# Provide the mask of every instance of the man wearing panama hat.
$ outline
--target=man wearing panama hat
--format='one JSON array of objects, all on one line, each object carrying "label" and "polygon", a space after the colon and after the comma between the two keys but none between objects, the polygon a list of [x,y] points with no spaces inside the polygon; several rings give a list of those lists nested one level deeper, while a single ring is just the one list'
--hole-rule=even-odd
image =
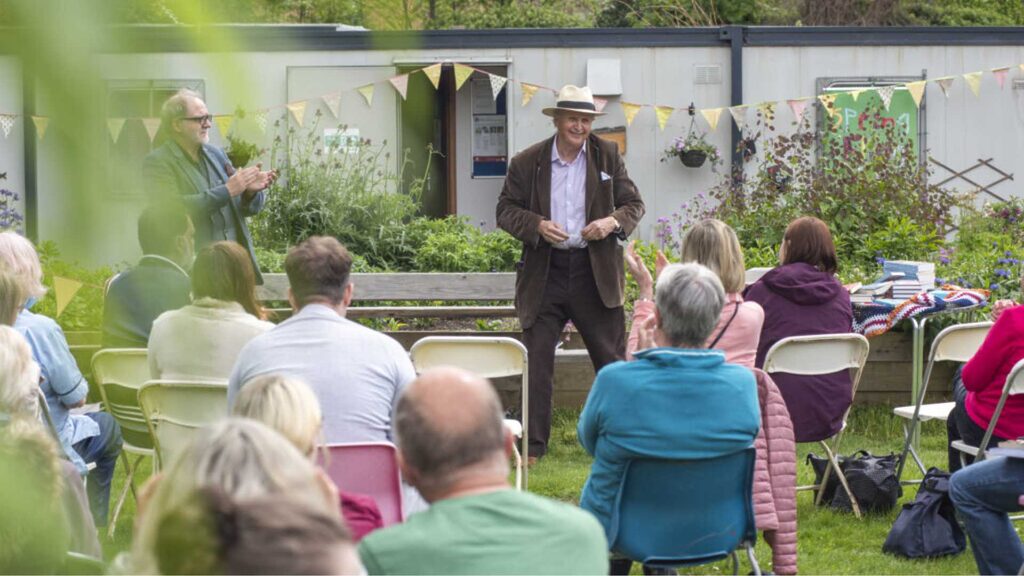
[{"label": "man wearing panama hat", "polygon": [[556,343],[567,321],[571,320],[583,337],[595,371],[625,355],[624,283],[623,255],[619,241],[628,237],[646,210],[635,185],[629,177],[616,144],[591,135],[591,122],[599,115],[589,88],[566,85],[560,90],[555,107],[544,108],[543,113],[552,117],[557,134],[532,146],[512,158],[496,210],[497,225],[524,243],[522,257],[517,266],[516,295],[515,302],[529,356],[529,437],[531,461],[545,454],[550,433],[552,405],[552,381]]}]

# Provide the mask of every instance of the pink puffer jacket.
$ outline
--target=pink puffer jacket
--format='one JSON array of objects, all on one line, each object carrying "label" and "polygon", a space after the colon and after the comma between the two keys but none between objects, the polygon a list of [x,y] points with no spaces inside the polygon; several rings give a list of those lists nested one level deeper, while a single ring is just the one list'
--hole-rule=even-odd
[{"label": "pink puffer jacket", "polygon": [[797,517],[796,494],[796,453],[792,423],[783,398],[776,385],[768,375],[759,369],[753,369],[757,381],[762,420],[762,428],[755,442],[757,455],[754,475],[753,496],[756,527],[765,533],[765,539],[772,548],[773,572],[782,575],[797,574]]}]

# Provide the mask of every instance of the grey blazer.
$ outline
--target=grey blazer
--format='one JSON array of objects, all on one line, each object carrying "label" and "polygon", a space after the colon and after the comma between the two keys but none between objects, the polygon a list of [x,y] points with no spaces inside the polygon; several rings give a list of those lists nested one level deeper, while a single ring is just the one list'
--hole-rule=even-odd
[{"label": "grey blazer", "polygon": [[262,278],[256,259],[251,236],[245,218],[258,213],[264,206],[266,199],[266,191],[260,191],[249,200],[245,200],[242,195],[231,198],[225,183],[235,170],[223,150],[205,143],[201,148],[201,160],[206,161],[211,168],[211,179],[214,183],[212,189],[180,147],[173,140],[169,140],[145,157],[143,172],[145,184],[154,198],[180,198],[188,209],[195,228],[195,241],[197,250],[217,241],[234,238],[248,250],[255,270],[257,284],[262,284]]}]

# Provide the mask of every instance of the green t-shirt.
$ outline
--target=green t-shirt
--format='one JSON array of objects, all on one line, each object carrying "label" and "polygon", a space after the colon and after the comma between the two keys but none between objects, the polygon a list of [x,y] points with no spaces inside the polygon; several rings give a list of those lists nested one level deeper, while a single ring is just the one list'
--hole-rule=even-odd
[{"label": "green t-shirt", "polygon": [[510,489],[435,502],[428,510],[413,515],[404,523],[368,534],[359,545],[360,556],[369,574],[521,574],[608,574],[608,549],[603,529],[592,515],[574,506],[531,494]]}]

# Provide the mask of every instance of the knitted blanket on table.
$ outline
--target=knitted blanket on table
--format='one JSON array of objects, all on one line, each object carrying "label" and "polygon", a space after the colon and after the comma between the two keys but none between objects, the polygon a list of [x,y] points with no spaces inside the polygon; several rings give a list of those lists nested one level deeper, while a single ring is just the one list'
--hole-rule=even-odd
[{"label": "knitted blanket on table", "polygon": [[865,304],[853,306],[853,330],[869,338],[885,333],[902,320],[948,310],[973,307],[985,304],[989,295],[988,290],[970,290],[948,285],[939,289],[919,293],[906,300],[881,299]]}]

